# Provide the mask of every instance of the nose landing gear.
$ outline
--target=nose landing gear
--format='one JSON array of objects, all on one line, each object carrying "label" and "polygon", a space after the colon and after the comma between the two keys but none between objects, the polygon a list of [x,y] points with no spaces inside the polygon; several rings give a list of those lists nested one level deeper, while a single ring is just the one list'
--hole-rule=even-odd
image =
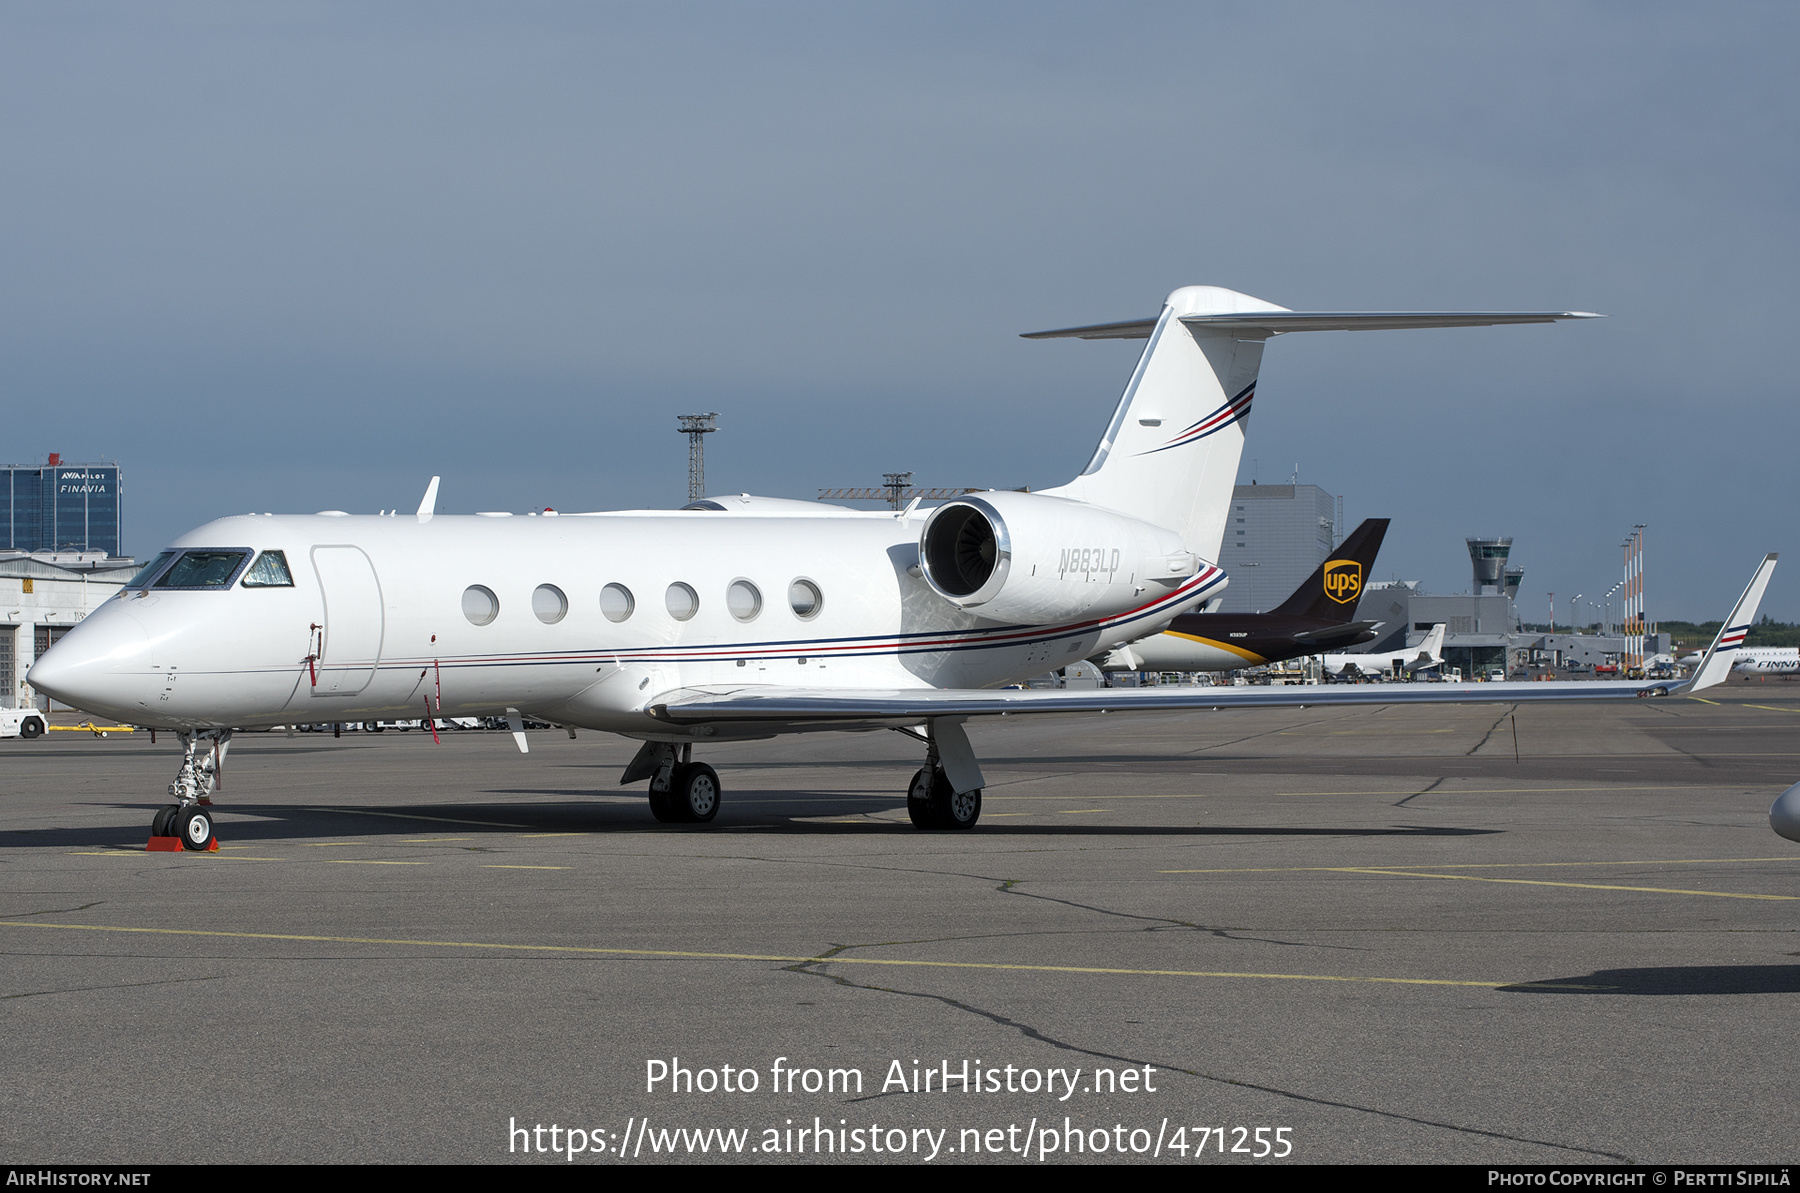
[{"label": "nose landing gear", "polygon": [[[228,750],[232,730],[182,731],[179,736],[184,746],[184,758],[175,780],[167,790],[178,802],[160,809],[153,818],[151,839],[147,847],[151,851],[216,851],[218,847],[211,816],[203,807],[211,803],[210,795],[220,784],[223,760]],[[202,743],[211,747],[202,751]]]}]

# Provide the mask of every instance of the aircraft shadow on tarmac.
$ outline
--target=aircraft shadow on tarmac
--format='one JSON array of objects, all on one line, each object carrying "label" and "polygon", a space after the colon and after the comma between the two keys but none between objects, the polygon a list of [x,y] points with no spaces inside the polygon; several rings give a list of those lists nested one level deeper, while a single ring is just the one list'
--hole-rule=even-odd
[{"label": "aircraft shadow on tarmac", "polygon": [[[426,832],[474,836],[521,832],[623,832],[698,833],[752,830],[783,835],[919,835],[905,818],[904,801],[886,795],[846,799],[841,793],[794,791],[763,792],[726,807],[718,820],[708,825],[658,824],[640,799],[594,799],[591,791],[520,789],[490,791],[496,795],[564,797],[564,802],[431,805],[302,806],[220,803],[214,809],[220,841],[230,845],[325,837],[415,837]],[[1458,837],[1497,834],[1505,830],[1414,825],[1359,827],[1320,825],[1187,825],[1027,824],[996,818],[977,825],[971,834],[933,833],[929,836],[1082,837]],[[136,847],[146,839],[152,807],[116,803],[121,812],[143,812],[144,825],[0,831],[0,845],[49,848]],[[883,812],[894,820],[823,821],[819,817],[860,815]],[[781,804],[778,812],[758,805]]]},{"label": "aircraft shadow on tarmac", "polygon": [[1504,992],[1535,994],[1660,996],[1690,995],[1790,994],[1800,992],[1800,965],[1688,966],[1598,970],[1586,975],[1552,979],[1498,988]]}]

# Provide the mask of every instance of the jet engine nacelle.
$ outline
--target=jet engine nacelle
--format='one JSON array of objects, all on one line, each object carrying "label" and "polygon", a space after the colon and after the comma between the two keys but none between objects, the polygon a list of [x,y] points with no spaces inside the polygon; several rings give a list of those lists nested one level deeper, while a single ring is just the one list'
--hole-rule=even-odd
[{"label": "jet engine nacelle", "polygon": [[1059,497],[1017,492],[986,492],[957,499],[933,511],[920,538],[920,566],[929,585],[946,600],[984,616],[1015,624],[1042,625],[1083,618],[1109,617],[1129,611],[1176,587],[1207,565],[1187,550],[1176,532],[1120,514]]}]

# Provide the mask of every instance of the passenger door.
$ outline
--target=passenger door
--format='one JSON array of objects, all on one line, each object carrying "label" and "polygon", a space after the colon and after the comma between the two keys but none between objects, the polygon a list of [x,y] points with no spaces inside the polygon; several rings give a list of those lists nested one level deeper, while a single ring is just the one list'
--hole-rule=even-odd
[{"label": "passenger door", "polygon": [[379,581],[373,564],[360,548],[347,545],[315,546],[311,554],[323,595],[324,627],[318,682],[311,690],[314,697],[350,696],[361,692],[370,684],[380,658],[384,629],[384,607]]}]

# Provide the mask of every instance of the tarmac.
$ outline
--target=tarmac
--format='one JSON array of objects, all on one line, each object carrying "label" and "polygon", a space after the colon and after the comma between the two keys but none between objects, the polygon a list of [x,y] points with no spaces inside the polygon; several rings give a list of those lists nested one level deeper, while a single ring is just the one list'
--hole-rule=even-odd
[{"label": "tarmac", "polygon": [[245,734],[235,739],[216,804],[219,853],[146,854],[147,825],[180,758],[169,736],[69,733],[0,742],[0,1000],[7,1025],[0,1139],[14,1164],[249,1162],[812,1163],[1781,1163],[1792,1159],[1796,1114],[1789,1031],[1800,986],[1800,848],[1767,828],[1767,805],[1800,775],[1800,685],[1736,682],[1695,697],[1604,705],[1383,707],[1005,719],[969,724],[988,779],[981,822],[971,833],[914,831],[902,795],[923,751],[899,733],[806,736],[698,749],[722,776],[724,807],[712,826],[660,825],[618,776],[636,744],[590,732],[534,731],[523,757],[507,733]]}]

